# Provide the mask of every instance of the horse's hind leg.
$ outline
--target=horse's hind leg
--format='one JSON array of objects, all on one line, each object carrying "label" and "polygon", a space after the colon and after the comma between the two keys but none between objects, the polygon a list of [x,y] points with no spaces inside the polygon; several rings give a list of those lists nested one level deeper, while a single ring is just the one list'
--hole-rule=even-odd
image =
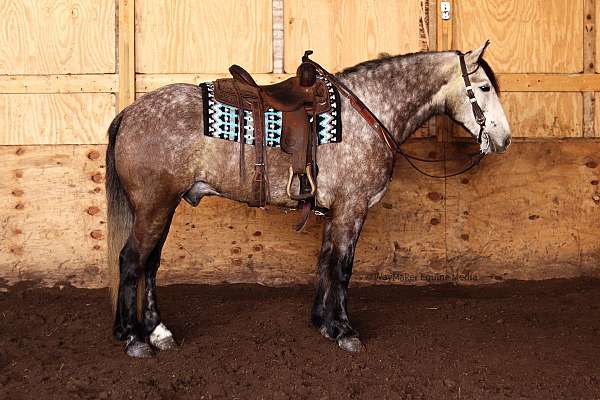
[{"label": "horse's hind leg", "polygon": [[136,294],[139,279],[146,268],[147,261],[161,239],[172,214],[177,204],[175,203],[170,207],[163,205],[152,207],[143,204],[135,209],[133,226],[130,236],[121,252],[119,260],[120,268],[120,276],[116,315],[113,331],[116,337],[121,340],[127,340],[125,350],[128,355],[135,357],[150,357],[153,353],[151,347],[143,340],[143,336],[137,321]]},{"label": "horse's hind leg", "polygon": [[161,237],[149,257],[148,260],[145,273],[145,286],[142,327],[144,336],[148,337],[151,345],[160,350],[167,350],[177,346],[173,338],[172,334],[161,321],[161,318],[158,306],[156,294],[156,275],[160,264],[160,260],[162,249],[167,237],[173,216],[172,212],[164,227]]},{"label": "horse's hind leg", "polygon": [[351,276],[355,249],[367,211],[367,202],[356,199],[352,201],[348,199],[334,208],[332,219],[326,223],[318,265],[318,269],[320,277],[312,313],[312,322],[325,337],[335,340],[342,349],[353,352],[360,351],[362,347],[358,333],[350,324],[347,309],[348,287]]}]

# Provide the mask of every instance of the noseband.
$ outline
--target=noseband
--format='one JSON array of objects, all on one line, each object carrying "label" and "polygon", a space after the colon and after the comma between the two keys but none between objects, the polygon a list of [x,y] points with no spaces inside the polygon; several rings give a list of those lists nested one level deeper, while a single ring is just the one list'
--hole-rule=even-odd
[{"label": "noseband", "polygon": [[[376,133],[378,133],[391,151],[399,154],[404,157],[409,164],[416,170],[427,177],[444,179],[462,174],[478,165],[486,154],[480,150],[479,152],[468,154],[469,163],[466,167],[459,171],[454,173],[443,175],[433,175],[426,172],[415,165],[414,161],[428,162],[432,163],[439,162],[445,162],[451,160],[446,158],[442,159],[427,159],[412,155],[400,148],[401,144],[398,143],[388,130],[365,104],[348,88],[333,75],[316,62],[307,57],[314,52],[307,50],[304,55],[303,60],[309,62],[314,65],[318,72],[330,81],[338,90],[343,96],[347,98],[352,106],[362,117]],[[473,71],[469,73],[467,70],[464,58],[465,54],[459,53],[461,72],[473,110],[476,121],[480,128],[477,142],[481,144],[485,126],[486,119],[483,112],[478,104],[471,86],[469,76],[477,71],[478,67]]]}]

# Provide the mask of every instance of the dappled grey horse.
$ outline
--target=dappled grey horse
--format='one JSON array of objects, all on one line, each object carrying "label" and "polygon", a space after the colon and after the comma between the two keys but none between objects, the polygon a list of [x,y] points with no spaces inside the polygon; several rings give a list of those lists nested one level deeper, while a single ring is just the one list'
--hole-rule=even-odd
[{"label": "dappled grey horse", "polygon": [[[144,95],[122,111],[110,125],[107,155],[107,177],[109,260],[115,310],[114,335],[118,340],[126,340],[125,351],[129,356],[142,357],[153,355],[153,349],[166,350],[176,345],[172,334],[161,321],[156,298],[156,275],[162,250],[176,207],[191,189],[197,199],[207,195],[221,196],[241,202],[251,202],[252,175],[238,176],[240,156],[232,149],[240,144],[208,137],[203,132],[203,95],[198,85],[173,84]],[[384,126],[391,128],[394,143],[402,143],[433,115],[446,114],[480,139],[482,153],[503,153],[510,143],[510,129],[498,96],[498,88],[493,72],[482,57],[487,44],[462,56],[457,52],[429,52],[379,58],[342,71],[335,77],[357,95]],[[342,99],[343,142],[318,147],[316,155],[319,170],[315,200],[317,206],[328,210],[317,267],[319,280],[311,317],[313,325],[326,337],[333,340],[344,350],[359,351],[362,347],[358,333],[351,325],[347,310],[348,289],[356,244],[369,209],[383,197],[391,178],[396,155],[347,99]],[[293,208],[296,204],[286,193],[290,156],[276,148],[266,148],[269,204]],[[244,145],[248,148],[242,154],[246,170],[252,170],[254,163],[254,146]],[[474,104],[481,107],[485,119],[482,125],[474,113]],[[469,78],[465,80],[461,71],[461,56]],[[141,303],[136,304],[136,291],[141,288]]]}]

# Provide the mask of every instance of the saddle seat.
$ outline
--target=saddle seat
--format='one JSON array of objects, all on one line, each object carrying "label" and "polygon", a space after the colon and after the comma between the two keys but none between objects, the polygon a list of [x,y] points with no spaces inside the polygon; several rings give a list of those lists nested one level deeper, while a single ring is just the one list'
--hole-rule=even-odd
[{"label": "saddle seat", "polygon": [[[316,114],[327,112],[331,109],[329,91],[324,81],[317,78],[317,70],[308,58],[308,52],[298,68],[295,76],[276,84],[262,86],[258,85],[250,74],[239,65],[232,65],[229,70],[233,78],[216,80],[214,84],[214,97],[216,101],[238,108],[239,132],[243,132],[243,109],[252,111],[256,156],[253,195],[250,205],[262,207],[266,204],[268,193],[265,165],[265,112],[271,108],[282,113],[282,123],[280,144],[283,151],[291,155],[291,163],[287,191],[289,198],[301,202],[304,207],[316,194],[316,175],[317,169],[315,156],[317,141]],[[292,182],[296,176],[298,180],[298,193],[292,193]],[[240,154],[240,163],[243,159],[243,154]],[[240,141],[244,135],[239,135]],[[240,172],[244,168],[240,165]],[[244,151],[241,145],[240,152]]]},{"label": "saddle seat", "polygon": [[[317,75],[316,69],[312,64],[302,63],[298,69],[296,76],[275,84],[259,86],[248,72],[238,65],[232,65],[229,70],[234,80],[243,85],[254,87],[260,90],[264,101],[270,105],[275,109],[284,112],[289,112],[294,111],[314,101],[316,79]],[[324,94],[318,93],[322,96]]]}]

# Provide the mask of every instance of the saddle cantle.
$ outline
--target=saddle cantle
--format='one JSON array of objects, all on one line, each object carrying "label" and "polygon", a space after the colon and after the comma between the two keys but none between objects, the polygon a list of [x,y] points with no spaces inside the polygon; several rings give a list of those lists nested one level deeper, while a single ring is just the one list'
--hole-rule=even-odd
[{"label": "saddle cantle", "polygon": [[[318,142],[317,133],[317,115],[328,112],[332,106],[328,87],[322,79],[317,79],[316,67],[307,61],[310,52],[306,52],[295,76],[279,83],[271,85],[259,86],[248,72],[236,64],[229,67],[232,78],[215,80],[214,85],[214,100],[238,109],[240,125],[244,123],[243,110],[250,110],[254,123],[255,151],[256,157],[252,199],[249,206],[263,207],[266,203],[268,196],[267,180],[265,166],[265,112],[270,109],[278,110],[282,113],[281,149],[292,156],[287,191],[290,198],[298,201],[303,209],[314,204],[314,198],[316,191],[316,147]],[[297,176],[299,183],[298,193],[292,193],[292,183]],[[239,163],[243,162],[242,156]],[[243,153],[243,145],[240,149]],[[242,125],[240,131],[244,130]]]}]

